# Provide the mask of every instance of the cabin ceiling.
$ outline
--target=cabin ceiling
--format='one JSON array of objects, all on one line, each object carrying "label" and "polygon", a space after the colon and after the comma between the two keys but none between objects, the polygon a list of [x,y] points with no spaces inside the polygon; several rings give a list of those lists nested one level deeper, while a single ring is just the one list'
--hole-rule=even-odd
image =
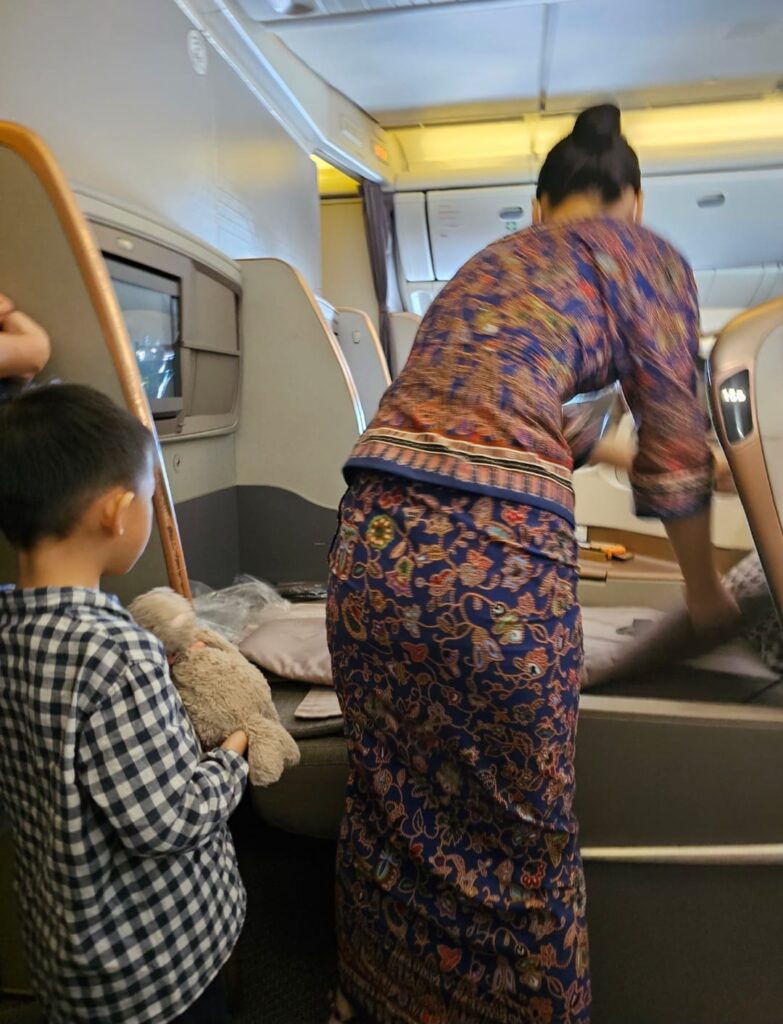
[{"label": "cabin ceiling", "polygon": [[528,112],[565,113],[609,96],[633,108],[761,97],[783,87],[783,0],[453,0],[233,0],[247,16],[274,33],[313,70],[386,127],[518,116]]}]

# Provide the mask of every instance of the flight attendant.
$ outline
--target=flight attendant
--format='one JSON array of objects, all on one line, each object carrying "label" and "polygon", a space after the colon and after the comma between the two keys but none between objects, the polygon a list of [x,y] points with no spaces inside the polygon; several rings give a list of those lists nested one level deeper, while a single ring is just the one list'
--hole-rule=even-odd
[{"label": "flight attendant", "polygon": [[540,172],[536,224],[488,246],[465,265],[433,302],[421,326],[410,358],[346,463],[347,488],[330,557],[328,626],[335,684],[345,716],[350,772],[337,863],[340,991],[333,1019],[382,1024],[588,1024],[591,1013],[585,891],[574,812],[574,753],[582,656],[572,478],[574,456],[564,435],[562,405],[576,395],[620,382],[638,425],[638,451],[631,474],[637,514],[662,519],[684,572],[689,611],[698,625],[718,625],[736,614],[712,561],[709,526],[712,468],[703,409],[697,401],[698,309],[692,270],[672,246],[638,224],[642,207],[639,161],[621,133],[619,110],[607,105],[588,109],[548,155]]}]

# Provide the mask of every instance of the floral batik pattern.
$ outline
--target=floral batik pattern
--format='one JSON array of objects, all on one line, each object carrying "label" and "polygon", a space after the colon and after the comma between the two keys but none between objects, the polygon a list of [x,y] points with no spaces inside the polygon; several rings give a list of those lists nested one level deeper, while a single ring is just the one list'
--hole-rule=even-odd
[{"label": "floral batik pattern", "polygon": [[696,514],[710,503],[712,463],[706,440],[706,411],[698,396],[699,315],[695,283],[686,261],[668,243],[642,227],[605,217],[530,227],[491,244],[468,261],[432,302],[420,327],[408,361],[381,401],[378,411],[349,456],[346,475],[369,469],[473,492],[490,494],[553,511],[573,522],[572,449],[563,428],[562,403],[619,381],[638,426],[639,450],[631,475],[637,514],[666,519]]},{"label": "floral batik pattern", "polygon": [[337,849],[338,933],[341,984],[360,1021],[375,1024],[589,1024],[590,998],[584,883],[574,813],[574,750],[582,656],[581,620],[576,602],[576,548],[572,528],[560,515],[507,500],[379,474],[364,474],[355,481],[343,501],[338,532],[333,542],[327,620],[335,683],[344,713],[350,765],[345,816]]}]

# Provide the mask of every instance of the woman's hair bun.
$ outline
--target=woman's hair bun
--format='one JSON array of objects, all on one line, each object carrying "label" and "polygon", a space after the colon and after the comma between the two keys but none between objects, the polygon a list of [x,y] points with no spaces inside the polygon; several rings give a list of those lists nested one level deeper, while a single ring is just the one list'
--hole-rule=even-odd
[{"label": "woman's hair bun", "polygon": [[604,104],[591,107],[580,113],[575,122],[572,132],[573,139],[581,148],[590,152],[600,153],[611,148],[615,141],[621,137],[621,117],[620,110],[613,104]]}]

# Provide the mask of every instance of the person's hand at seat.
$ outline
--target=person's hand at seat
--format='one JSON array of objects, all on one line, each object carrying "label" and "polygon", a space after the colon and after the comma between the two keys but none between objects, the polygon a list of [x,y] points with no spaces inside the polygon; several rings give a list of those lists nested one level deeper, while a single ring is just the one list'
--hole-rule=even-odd
[{"label": "person's hand at seat", "polygon": [[50,357],[51,347],[48,334],[39,324],[26,314],[16,308],[12,300],[0,293],[0,379],[14,378],[29,381],[45,367]]}]

